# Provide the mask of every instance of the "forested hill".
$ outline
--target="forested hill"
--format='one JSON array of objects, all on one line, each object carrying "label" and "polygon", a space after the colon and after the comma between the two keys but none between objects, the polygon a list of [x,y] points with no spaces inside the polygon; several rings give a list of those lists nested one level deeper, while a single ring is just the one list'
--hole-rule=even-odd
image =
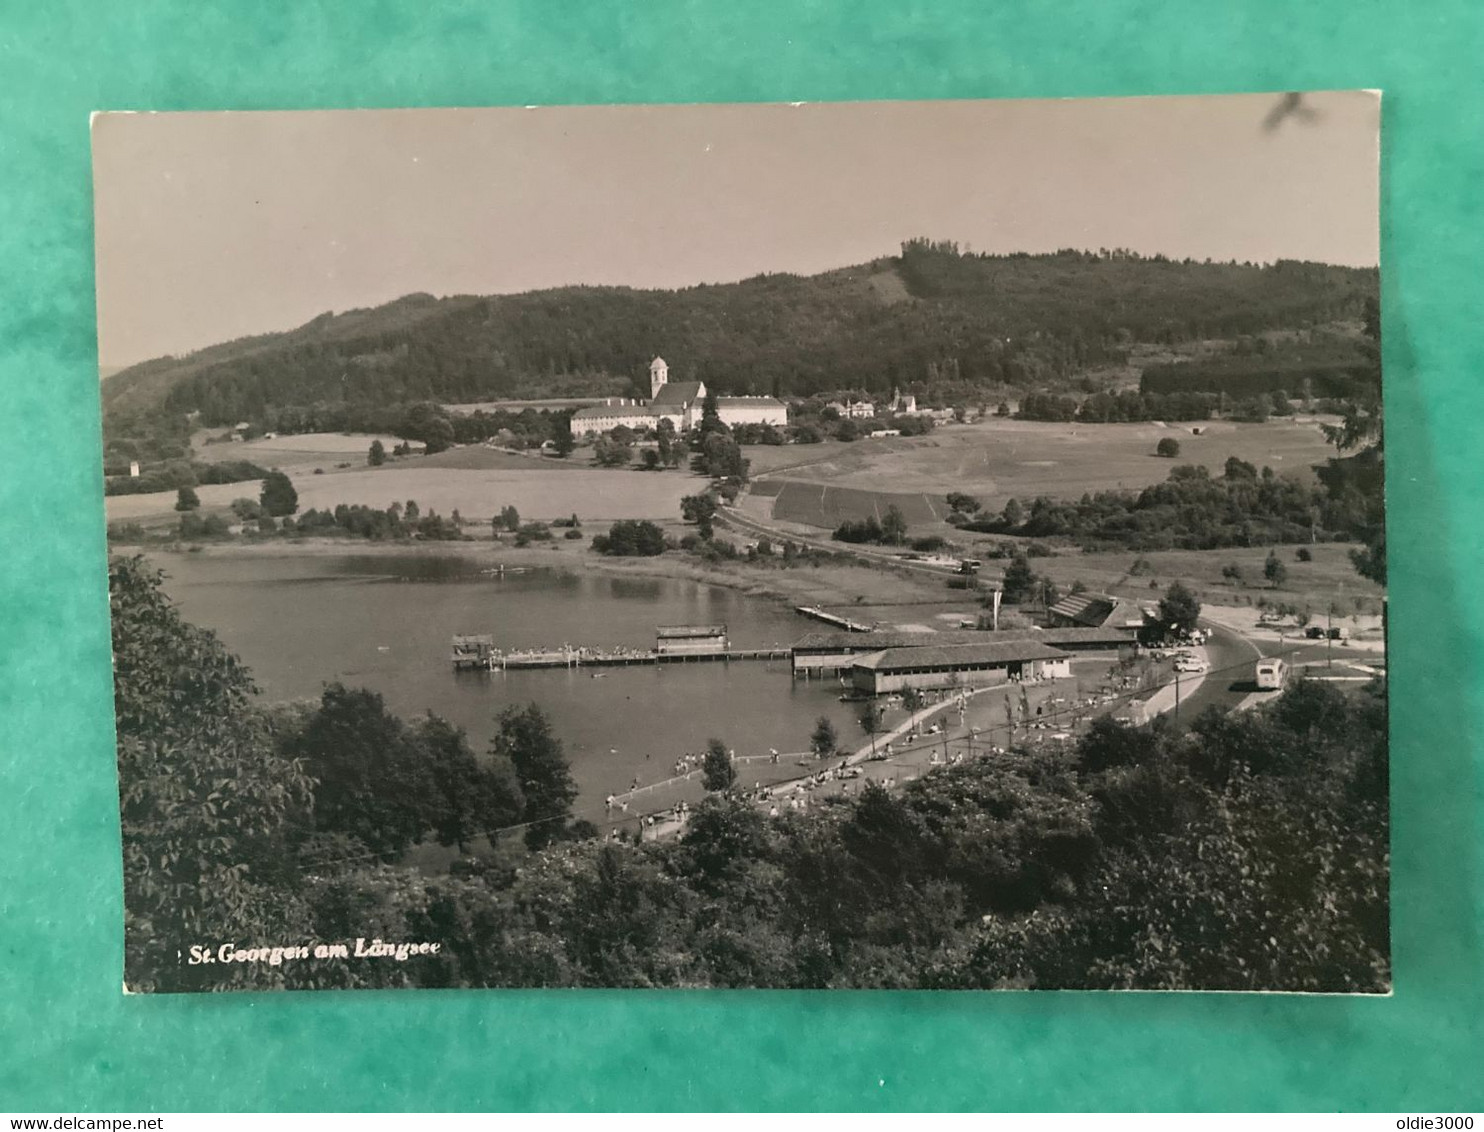
[{"label": "forested hill", "polygon": [[576,287],[489,298],[411,295],[374,309],[324,315],[295,330],[222,344],[183,358],[160,359],[129,368],[103,384],[104,406],[115,419],[199,410],[206,425],[265,419],[270,410],[320,403],[382,404],[629,390],[655,354],[664,355],[676,380],[703,379],[718,392],[800,394],[851,387],[883,392],[936,379],[1034,388],[1124,358],[1128,344],[1225,337],[1357,319],[1378,288],[1376,270],[1282,261],[1267,266],[1176,261],[1117,252],[993,256],[961,253],[954,244],[909,241],[899,256],[809,277],[781,274],[672,291],[603,287]]}]

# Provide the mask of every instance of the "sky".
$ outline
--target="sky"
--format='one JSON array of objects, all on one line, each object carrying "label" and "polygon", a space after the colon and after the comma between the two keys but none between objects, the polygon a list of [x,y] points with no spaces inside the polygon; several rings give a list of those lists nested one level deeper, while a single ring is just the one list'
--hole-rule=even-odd
[{"label": "sky", "polygon": [[979,253],[1124,246],[1145,254],[1268,262],[1281,257],[1365,266],[1378,263],[1378,94],[1310,93],[1286,116],[1278,94],[1130,99],[302,112],[112,113],[95,116],[93,134],[100,362],[106,370],[247,335],[293,328],[322,313],[377,305],[408,293],[495,295],[578,283],[672,288],[774,272],[815,273],[896,253],[903,239],[950,239]]}]

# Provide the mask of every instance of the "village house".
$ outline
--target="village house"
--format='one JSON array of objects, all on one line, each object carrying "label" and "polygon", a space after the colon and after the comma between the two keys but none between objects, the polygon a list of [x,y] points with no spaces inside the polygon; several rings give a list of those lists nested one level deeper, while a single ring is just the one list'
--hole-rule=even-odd
[{"label": "village house", "polygon": [[848,399],[831,402],[826,407],[835,410],[841,419],[867,419],[874,418],[876,410],[874,403],[867,400],[856,400]]}]

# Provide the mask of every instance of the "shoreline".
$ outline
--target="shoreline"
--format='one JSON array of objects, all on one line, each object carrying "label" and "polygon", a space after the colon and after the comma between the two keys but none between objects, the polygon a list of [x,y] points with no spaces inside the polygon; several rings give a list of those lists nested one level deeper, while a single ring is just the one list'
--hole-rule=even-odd
[{"label": "shoreline", "polygon": [[[741,561],[716,568],[673,552],[651,557],[618,558],[596,554],[586,545],[571,551],[550,546],[518,547],[485,539],[468,542],[378,542],[311,537],[299,540],[273,540],[198,543],[199,551],[181,545],[110,545],[109,553],[141,553],[154,558],[190,557],[235,560],[270,558],[320,558],[340,555],[459,556],[486,567],[497,565],[564,569],[609,577],[651,578],[691,581],[736,591],[746,596],[790,605],[815,604],[848,606],[861,604],[860,585],[846,586],[847,581],[879,580],[896,583],[897,591],[905,581],[886,569],[841,564],[751,567]],[[953,601],[946,590],[941,601]]]}]

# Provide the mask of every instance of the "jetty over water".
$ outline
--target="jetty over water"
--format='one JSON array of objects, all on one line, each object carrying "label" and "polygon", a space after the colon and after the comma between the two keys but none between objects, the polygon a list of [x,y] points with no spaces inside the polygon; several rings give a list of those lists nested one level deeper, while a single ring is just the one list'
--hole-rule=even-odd
[{"label": "jetty over water", "polygon": [[831,613],[817,606],[799,606],[794,609],[800,615],[844,629],[848,632],[859,633],[866,633],[871,632],[875,629],[874,625],[852,620],[843,616]]},{"label": "jetty over water", "polygon": [[718,661],[788,660],[792,654],[790,647],[666,651],[660,648],[644,650],[620,646],[601,648],[579,646],[503,651],[483,644],[490,638],[455,637],[451,660],[455,670],[471,669],[495,671],[534,669],[597,667],[612,667]]}]

